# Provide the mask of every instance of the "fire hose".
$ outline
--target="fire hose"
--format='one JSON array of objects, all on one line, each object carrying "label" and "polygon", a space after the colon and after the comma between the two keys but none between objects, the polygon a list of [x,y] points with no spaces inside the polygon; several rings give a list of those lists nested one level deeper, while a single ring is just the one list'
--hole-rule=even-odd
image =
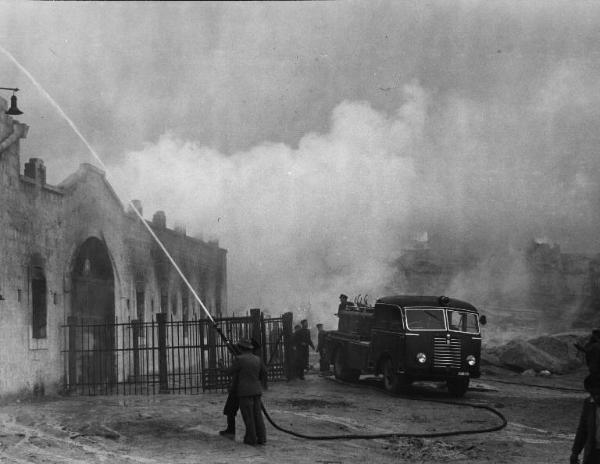
[{"label": "fire hose", "polygon": [[[432,398],[410,397],[408,399],[419,401],[423,401],[456,406],[464,406],[488,411],[500,419],[500,424],[490,427],[475,429],[471,429],[456,431],[421,433],[395,432],[372,434],[351,434],[329,435],[308,435],[284,428],[278,425],[267,412],[266,407],[262,404],[262,410],[269,423],[276,429],[282,432],[299,438],[313,440],[341,440],[364,439],[403,438],[435,438],[495,432],[505,428],[508,422],[504,415],[496,409],[487,405],[463,402],[431,399]],[[345,384],[347,382],[339,382]]]},{"label": "fire hose", "polygon": [[[438,400],[429,398],[409,397],[409,399],[416,401],[423,401],[456,406],[463,406],[488,411],[500,419],[500,424],[486,428],[472,429],[444,432],[415,433],[401,432],[393,432],[374,434],[350,434],[328,435],[310,435],[297,432],[283,427],[277,424],[268,412],[263,402],[261,402],[261,409],[267,420],[274,428],[284,433],[303,439],[324,441],[329,440],[377,439],[390,438],[434,438],[485,433],[498,431],[506,427],[508,422],[504,415],[496,409],[487,405],[445,400]],[[222,337],[231,353],[235,355],[239,355],[239,350],[223,333],[215,320],[213,326],[218,334]],[[268,361],[267,366],[270,364],[273,358],[273,353]],[[338,381],[338,382],[351,385],[345,382]]]},{"label": "fire hose", "polygon": [[557,386],[548,386],[531,383],[518,382],[514,382],[505,380],[495,379],[489,379],[489,381],[499,383],[511,385],[525,386],[551,390],[582,393],[585,391],[580,388],[565,387]]}]

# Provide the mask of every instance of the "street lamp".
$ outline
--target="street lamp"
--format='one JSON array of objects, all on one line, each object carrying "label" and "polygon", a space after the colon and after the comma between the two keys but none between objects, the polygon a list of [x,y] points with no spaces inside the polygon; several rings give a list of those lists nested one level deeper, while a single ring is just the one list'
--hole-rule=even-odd
[{"label": "street lamp", "polygon": [[23,114],[23,112],[18,109],[17,104],[17,98],[15,94],[19,89],[17,88],[8,88],[0,87],[1,90],[10,90],[14,93],[11,97],[11,103],[10,108],[4,113],[10,115],[14,115],[14,116]]}]

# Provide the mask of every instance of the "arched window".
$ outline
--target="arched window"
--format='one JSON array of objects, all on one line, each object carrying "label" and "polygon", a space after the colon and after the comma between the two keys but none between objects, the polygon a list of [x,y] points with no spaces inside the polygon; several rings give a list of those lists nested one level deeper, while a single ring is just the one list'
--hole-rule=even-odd
[{"label": "arched window", "polygon": [[47,336],[47,287],[42,257],[37,253],[32,256],[31,265],[31,290],[32,312],[32,337],[35,339],[45,339]]}]

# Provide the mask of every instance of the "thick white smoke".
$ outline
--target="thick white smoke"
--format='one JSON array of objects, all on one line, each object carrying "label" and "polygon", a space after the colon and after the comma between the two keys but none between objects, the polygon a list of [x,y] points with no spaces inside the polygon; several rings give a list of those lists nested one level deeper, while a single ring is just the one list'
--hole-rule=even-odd
[{"label": "thick white smoke", "polygon": [[124,198],[140,198],[148,217],[157,209],[166,210],[169,225],[182,221],[190,234],[220,239],[220,245],[228,250],[229,309],[238,313],[254,305],[276,314],[292,309],[312,319],[332,323],[339,293],[371,295],[371,300],[385,293],[406,291],[394,263],[414,233],[426,231],[435,242],[437,258],[464,256],[480,264],[455,278],[446,287],[435,290],[483,304],[494,292],[525,293],[528,285],[522,250],[534,237],[547,236],[565,248],[597,249],[598,183],[590,174],[600,166],[588,148],[572,143],[586,136],[586,131],[574,130],[567,134],[572,142],[563,149],[556,133],[575,121],[585,100],[569,99],[565,86],[548,101],[548,89],[556,87],[557,73],[551,73],[548,83],[516,105],[500,97],[481,103],[453,94],[441,97],[415,83],[403,87],[404,103],[391,115],[375,110],[366,102],[344,101],[334,109],[327,132],[305,134],[296,147],[266,142],[244,152],[229,154],[167,133],[142,150],[128,154],[125,163],[113,170],[113,182]]},{"label": "thick white smoke", "polygon": [[285,145],[265,143],[246,152],[227,155],[195,143],[181,140],[171,134],[162,135],[157,142],[140,151],[128,154],[125,164],[112,174],[124,198],[140,198],[149,217],[157,209],[166,210],[169,223],[184,222],[189,234],[220,239],[220,245],[228,250],[229,292],[230,311],[238,311],[257,306],[276,314],[289,309],[304,310],[311,319],[332,320],[339,293],[371,293],[373,298],[388,285],[394,272],[392,265],[401,252],[401,241],[408,229],[407,219],[411,210],[411,194],[417,178],[412,156],[419,148],[426,109],[426,95],[420,87],[413,85],[405,87],[407,101],[396,114],[388,116],[379,113],[364,102],[343,102],[332,112],[330,132],[305,134],[295,149]]}]

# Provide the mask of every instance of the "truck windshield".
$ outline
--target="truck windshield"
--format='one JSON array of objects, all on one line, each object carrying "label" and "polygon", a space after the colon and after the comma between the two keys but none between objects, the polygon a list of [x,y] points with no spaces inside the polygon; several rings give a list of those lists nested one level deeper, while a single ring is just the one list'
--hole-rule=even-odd
[{"label": "truck windshield", "polygon": [[469,333],[479,333],[479,329],[477,315],[473,313],[465,311],[455,310],[449,310],[447,311],[449,328],[451,331],[455,331]]},{"label": "truck windshield", "polygon": [[411,330],[446,330],[445,324],[444,311],[443,309],[405,309],[407,328]]}]

